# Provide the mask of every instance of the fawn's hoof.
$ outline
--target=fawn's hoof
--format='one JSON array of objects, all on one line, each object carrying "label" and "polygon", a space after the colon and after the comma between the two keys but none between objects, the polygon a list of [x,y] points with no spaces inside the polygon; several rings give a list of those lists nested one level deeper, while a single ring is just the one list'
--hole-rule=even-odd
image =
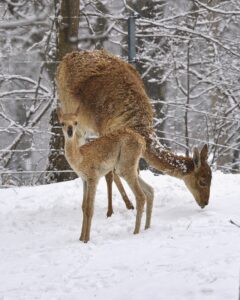
[{"label": "fawn's hoof", "polygon": [[107,211],[107,217],[111,217],[114,212],[111,210],[109,211]]},{"label": "fawn's hoof", "polygon": [[130,201],[129,203],[126,203],[127,210],[128,208],[129,210],[132,209],[133,211],[134,207],[133,205]]},{"label": "fawn's hoof", "polygon": [[84,243],[86,243],[90,240],[86,239],[82,238],[84,237],[80,237],[79,240]]}]

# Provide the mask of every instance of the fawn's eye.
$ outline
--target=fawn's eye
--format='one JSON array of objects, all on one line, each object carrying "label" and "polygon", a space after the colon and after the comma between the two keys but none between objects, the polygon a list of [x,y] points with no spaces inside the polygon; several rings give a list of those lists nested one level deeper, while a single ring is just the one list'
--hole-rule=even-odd
[{"label": "fawn's eye", "polygon": [[63,127],[65,124],[63,121],[60,125]]},{"label": "fawn's eye", "polygon": [[78,122],[77,124],[77,120],[76,122],[75,120],[74,125],[77,126]]}]

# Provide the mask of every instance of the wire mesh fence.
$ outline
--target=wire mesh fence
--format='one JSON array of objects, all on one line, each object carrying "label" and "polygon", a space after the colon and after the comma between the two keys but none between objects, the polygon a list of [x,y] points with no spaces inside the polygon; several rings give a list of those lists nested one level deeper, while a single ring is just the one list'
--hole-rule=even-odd
[{"label": "wire mesh fence", "polygon": [[[240,61],[240,33],[237,26],[240,14],[228,14],[227,11],[239,11],[233,0],[224,12],[224,3],[219,3],[210,9],[199,4],[194,7],[187,7],[183,12],[176,4],[172,3],[175,10],[171,11],[164,6],[164,1],[159,1],[158,6],[144,8],[137,4],[130,7],[123,1],[114,7],[98,6],[97,1],[92,3],[82,1],[78,46],[79,50],[86,49],[91,50],[105,48],[126,60],[128,52],[127,41],[127,21],[129,14],[138,13],[139,17],[136,21],[136,66],[142,77],[155,113],[154,127],[161,142],[165,147],[183,155],[191,155],[192,146],[201,146],[205,143],[209,144],[209,161],[213,168],[228,172],[239,172],[240,168],[239,150],[240,146],[240,91],[239,87]],[[13,185],[31,185],[44,183],[52,171],[47,171],[49,153],[63,155],[63,149],[52,149],[49,145],[50,137],[54,135],[53,129],[60,129],[58,123],[50,124],[50,114],[57,104],[57,99],[54,76],[58,62],[55,55],[56,47],[56,30],[55,23],[58,19],[53,7],[47,8],[48,1],[42,1],[42,12],[46,16],[27,24],[27,20],[20,26],[13,26],[13,22],[17,22],[19,17],[9,11],[9,4],[6,0],[0,21],[1,53],[0,94],[0,187],[7,187]],[[36,16],[39,8],[34,8],[29,5],[25,15]],[[70,168],[54,171],[73,174]],[[29,24],[34,25],[29,30]]]}]

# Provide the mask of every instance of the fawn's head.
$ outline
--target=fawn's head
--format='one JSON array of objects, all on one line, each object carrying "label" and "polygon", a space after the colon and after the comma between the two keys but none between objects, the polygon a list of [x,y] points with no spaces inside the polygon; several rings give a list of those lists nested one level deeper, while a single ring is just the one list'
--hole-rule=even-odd
[{"label": "fawn's head", "polygon": [[208,154],[208,149],[207,145],[204,145],[204,146],[200,152],[197,148],[193,148],[193,162],[194,168],[192,172],[186,175],[183,179],[186,185],[190,191],[193,195],[196,201],[201,208],[203,208],[208,204],[210,193],[210,188],[211,184],[212,174],[211,170],[207,162]]},{"label": "fawn's head", "polygon": [[83,144],[85,143],[85,139],[86,133],[81,127],[79,123],[78,117],[76,113],[69,113],[63,114],[60,108],[57,111],[58,118],[60,123],[61,124],[65,139],[67,140],[72,138],[76,134],[79,140],[79,144]]}]

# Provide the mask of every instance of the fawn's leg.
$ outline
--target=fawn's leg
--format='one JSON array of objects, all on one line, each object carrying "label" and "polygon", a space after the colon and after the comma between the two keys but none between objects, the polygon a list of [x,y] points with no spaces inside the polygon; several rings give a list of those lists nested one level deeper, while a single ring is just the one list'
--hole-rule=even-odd
[{"label": "fawn's leg", "polygon": [[120,178],[117,174],[114,173],[113,175],[114,181],[124,201],[127,208],[130,209],[134,209],[134,207],[132,203],[129,199],[126,193]]},{"label": "fawn's leg", "polygon": [[148,229],[150,226],[151,222],[152,208],[153,206],[154,192],[153,188],[149,185],[141,178],[138,175],[138,179],[142,189],[143,189],[144,193],[145,193],[147,202],[146,217],[145,229]]},{"label": "fawn's leg", "polygon": [[135,225],[134,234],[138,234],[140,229],[142,216],[143,211],[146,197],[145,196],[144,192],[143,192],[138,180],[138,175],[136,174],[135,176],[131,176],[131,177],[128,176],[124,176],[125,179],[129,185],[135,196],[136,200],[136,204],[137,212]]},{"label": "fawn's leg", "polygon": [[83,217],[81,233],[79,240],[80,238],[80,241],[83,241],[85,237],[86,228],[87,224],[86,213],[87,197],[87,183],[84,179],[83,182],[83,196],[82,209]]},{"label": "fawn's leg", "polygon": [[108,173],[105,177],[107,183],[108,199],[108,204],[107,217],[109,217],[113,214],[112,199],[112,188],[113,176],[114,176],[112,171]]},{"label": "fawn's leg", "polygon": [[94,201],[96,192],[97,182],[96,180],[87,180],[87,188],[86,207],[86,228],[84,240],[84,244],[88,242],[90,238],[90,234],[92,219],[94,208]]}]

